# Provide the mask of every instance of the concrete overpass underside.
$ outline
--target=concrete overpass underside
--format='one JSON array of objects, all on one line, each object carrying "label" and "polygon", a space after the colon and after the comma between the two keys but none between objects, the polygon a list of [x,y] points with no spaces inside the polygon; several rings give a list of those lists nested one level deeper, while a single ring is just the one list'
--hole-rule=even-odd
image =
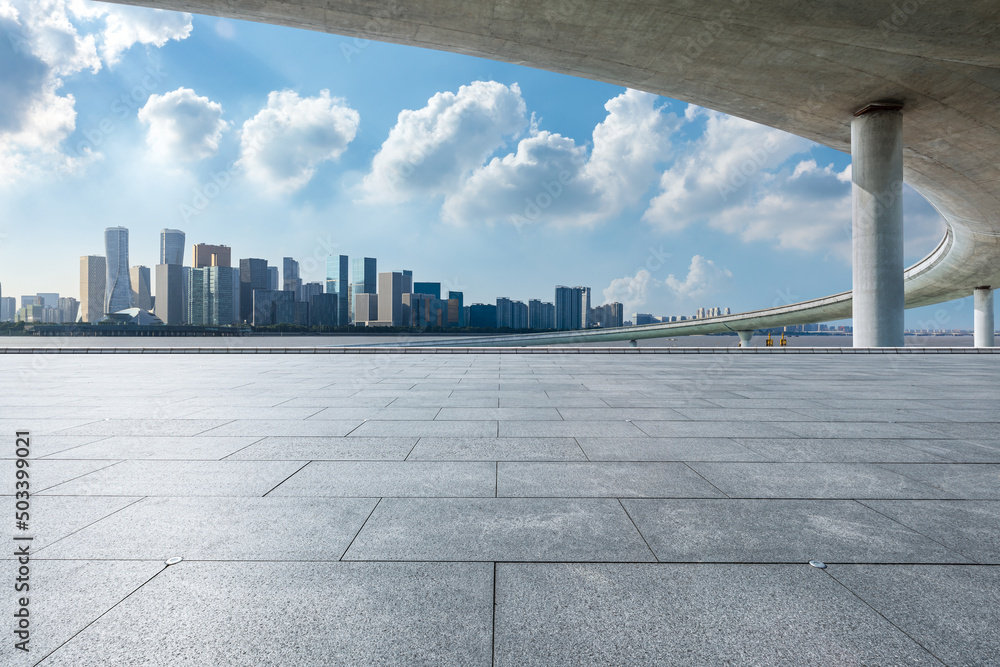
[{"label": "concrete overpass underside", "polygon": [[[972,0],[959,4],[906,0],[892,4],[842,0],[811,2],[729,0],[667,1],[575,0],[540,2],[533,0],[412,0],[388,3],[365,0],[136,0],[134,4],[269,23],[485,57],[618,84],[693,103],[797,134],[832,148],[850,152],[852,115],[871,102],[893,102],[903,106],[903,161],[905,181],[926,197],[947,220],[949,230],[937,250],[905,271],[905,304],[908,309],[971,295],[976,287],[1000,285],[1000,43],[1000,5],[990,0]],[[848,292],[802,303],[689,324],[653,325],[638,331],[586,333],[606,340],[708,333],[835,320],[852,316],[852,294]]]}]

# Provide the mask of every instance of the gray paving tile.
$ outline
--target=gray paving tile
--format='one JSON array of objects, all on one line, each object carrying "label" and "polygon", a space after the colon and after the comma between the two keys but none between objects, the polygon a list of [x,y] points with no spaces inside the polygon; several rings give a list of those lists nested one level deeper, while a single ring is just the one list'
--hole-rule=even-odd
[{"label": "gray paving tile", "polygon": [[415,437],[320,437],[310,436],[292,437],[270,436],[230,456],[227,460],[298,460],[302,461],[319,460],[404,460],[419,439]]},{"label": "gray paving tile", "polygon": [[259,438],[251,436],[233,437],[219,436],[215,437],[197,436],[111,436],[92,443],[51,455],[45,460],[60,459],[164,459],[219,460],[259,440]]},{"label": "gray paving tile", "polygon": [[496,493],[496,467],[494,463],[480,462],[359,461],[313,461],[268,495],[273,496],[304,496],[375,497],[494,497]]},{"label": "gray paving tile", "polygon": [[131,436],[190,436],[197,435],[226,423],[225,419],[106,419],[68,428],[60,429],[59,434],[76,435]]},{"label": "gray paving tile", "polygon": [[[106,467],[114,465],[117,461],[54,460],[46,459],[39,460],[29,460],[28,474],[29,492],[35,494],[54,487],[72,479],[84,476]],[[4,495],[11,495],[15,493],[16,475],[17,469],[15,459],[0,460],[0,492]]]},{"label": "gray paving tile", "polygon": [[609,407],[607,403],[599,396],[551,397],[544,393],[527,392],[499,395],[499,408],[535,408],[539,407],[566,408],[589,408],[594,407],[598,408]]},{"label": "gray paving tile", "polygon": [[[72,431],[66,430],[75,427],[82,428],[95,420],[85,418],[61,419],[41,418],[0,418],[0,432],[12,434],[21,431],[27,431],[32,437],[47,434],[80,434],[93,435],[92,431],[87,430],[79,431]],[[40,397],[39,402],[44,403],[46,398]],[[13,410],[4,414],[13,414]]]},{"label": "gray paving tile", "polygon": [[[142,461],[126,461],[47,489],[46,495],[139,496],[262,496],[298,469],[303,463],[296,461],[269,461],[263,462],[241,461],[198,461],[146,460]],[[107,464],[102,461],[47,461],[43,463],[60,464]]]},{"label": "gray paving tile", "polygon": [[559,421],[563,419],[558,410],[550,407],[546,408],[468,408],[444,407],[436,417],[438,421],[449,420],[517,420],[531,421],[542,420],[552,420]]},{"label": "gray paving tile", "polygon": [[362,436],[401,437],[405,436],[422,437],[436,436],[441,437],[491,437],[497,435],[496,421],[366,421],[351,433],[351,437]]},{"label": "gray paving tile", "polygon": [[696,462],[688,464],[706,479],[731,497],[752,498],[933,498],[950,497],[946,493],[879,465],[859,463],[751,463]]},{"label": "gray paving tile", "polygon": [[632,461],[748,461],[765,460],[762,456],[730,439],[724,438],[592,438],[582,437],[576,439],[590,460]]},{"label": "gray paving tile", "polygon": [[420,439],[407,460],[422,460],[529,461],[533,460],[548,461],[562,461],[585,460],[585,455],[574,438],[441,438],[425,437]]},{"label": "gray paving tile", "polygon": [[967,464],[953,463],[931,464],[898,464],[881,464],[881,467],[920,482],[936,489],[950,497],[969,499],[1000,499],[1000,464]]},{"label": "gray paving tile", "polygon": [[652,408],[644,407],[634,408],[630,407],[618,408],[606,407],[602,408],[558,408],[562,417],[568,421],[593,421],[597,420],[618,421],[630,420],[673,421],[685,421],[689,419],[678,410],[660,407]]},{"label": "gray paving tile", "polygon": [[782,428],[797,437],[845,439],[874,438],[921,439],[943,437],[927,429],[924,424],[915,424],[868,422],[783,422]]},{"label": "gray paving tile", "polygon": [[970,439],[975,440],[979,439],[1000,440],[1000,424],[992,423],[967,423],[954,421],[945,423],[935,423],[921,424],[922,428],[935,434],[931,437],[958,439]]},{"label": "gray paving tile", "polygon": [[[254,665],[404,665],[427,664],[488,667],[491,663],[492,565],[470,563],[181,563],[168,569],[52,655],[46,665],[136,664],[172,667],[179,664]],[[184,600],[184,617],[178,622],[164,622],[165,615],[174,615],[179,600]],[[275,641],[275,628],[281,628],[287,640]]]},{"label": "gray paving tile", "polygon": [[598,497],[627,498],[638,497],[681,497],[685,498],[724,497],[721,493],[683,463],[641,462],[535,462],[528,463],[500,462],[497,471],[497,495],[501,497]]},{"label": "gray paving tile", "polygon": [[976,566],[939,566],[917,565],[889,567],[881,566],[848,565],[831,568],[830,574],[947,665],[972,667],[1000,663],[1000,606],[997,593],[1000,588],[1000,568]]},{"label": "gray paving tile", "polygon": [[605,499],[527,499],[492,498],[486,499],[383,499],[346,554],[344,560],[585,561],[651,561],[655,559],[617,500]]},{"label": "gray paving tile", "polygon": [[586,421],[512,421],[499,421],[499,437],[632,437],[639,437],[645,434],[632,423],[624,421],[616,422]]},{"label": "gray paving tile", "polygon": [[345,436],[363,423],[361,419],[344,421],[324,420],[268,420],[247,419],[233,421],[204,432],[200,434],[211,437],[221,436]]},{"label": "gray paving tile", "polygon": [[827,422],[843,422],[914,423],[940,421],[941,417],[934,413],[933,409],[928,408],[922,409],[916,408],[911,404],[909,409],[903,409],[896,407],[882,408],[860,407],[850,409],[832,408],[798,408],[793,411],[814,421]]},{"label": "gray paving tile", "polygon": [[[162,562],[97,561],[90,562],[70,561],[53,561],[34,559],[30,563],[29,620],[31,618],[29,651],[25,653],[14,648],[13,634],[9,634],[0,646],[0,663],[14,667],[24,667],[37,664],[42,658],[68,640],[139,587],[163,568]],[[0,611],[5,617],[12,620],[17,599],[12,591],[0,601]],[[7,625],[7,633],[12,632],[13,622]],[[105,660],[91,664],[112,664]]]},{"label": "gray paving tile", "polygon": [[1000,564],[1000,501],[980,500],[917,501],[911,500],[865,500],[864,504],[892,519],[921,533],[981,564]]},{"label": "gray paving tile", "polygon": [[808,419],[803,413],[782,407],[783,408],[678,408],[677,412],[684,417],[692,420],[704,422],[709,421],[736,422],[746,421],[753,422],[771,422],[804,421]]},{"label": "gray paving tile", "polygon": [[[48,434],[40,434],[30,436],[30,458],[40,458],[61,452],[67,451],[82,445],[103,440],[109,436],[79,435],[75,436]],[[6,447],[1,453],[0,459],[16,459],[15,447]]]},{"label": "gray paving tile", "polygon": [[683,438],[685,437],[700,438],[784,438],[793,437],[785,428],[786,423],[757,422],[677,421],[633,421],[634,425],[647,435],[653,437]]},{"label": "gray paving tile", "polygon": [[937,443],[952,442],[946,441],[902,439],[841,439],[790,438],[786,439],[736,439],[735,441],[760,455],[763,460],[779,462],[940,462],[945,459],[933,453]]},{"label": "gray paving tile", "polygon": [[1000,463],[1000,441],[980,440],[945,440],[920,440],[911,442],[911,446],[932,456],[948,461],[966,463]]},{"label": "gray paving tile", "polygon": [[432,420],[440,412],[440,407],[432,406],[428,407],[399,407],[377,408],[355,407],[330,407],[322,410],[309,417],[310,420],[339,420],[343,421],[360,420],[378,420],[382,421],[393,420],[409,421]]},{"label": "gray paving tile", "polygon": [[625,508],[659,560],[671,562],[806,562],[813,559],[828,562],[897,563],[901,562],[966,563],[968,559],[915,531],[889,519],[853,500],[637,500],[622,500]]},{"label": "gray paving tile", "polygon": [[[352,498],[267,498],[147,498],[55,544],[43,552],[45,558],[90,560],[97,559],[142,559],[162,560],[179,555],[187,560],[267,560],[282,561],[305,560],[339,560],[376,504],[374,499]],[[144,529],[136,535],[131,528],[138,524]],[[118,539],[125,534],[132,534],[129,540]]]},{"label": "gray paving tile", "polygon": [[305,419],[317,413],[322,408],[302,407],[289,407],[285,406],[271,407],[225,406],[206,408],[192,414],[191,419],[218,419],[225,420],[248,419],[287,420],[298,420]]},{"label": "gray paving tile", "polygon": [[716,665],[731,664],[788,666],[847,664],[884,665],[937,665],[935,658],[820,571],[805,565],[498,564],[496,578],[495,665],[650,665],[655,664]]},{"label": "gray paving tile", "polygon": [[[141,499],[137,498],[63,497],[38,495],[30,498],[29,531],[23,532],[15,529],[14,521],[4,522],[0,535],[10,544],[14,544],[13,537],[27,535],[33,537],[31,544],[32,553],[37,552],[49,545]],[[13,502],[10,498],[5,498],[10,504],[11,515],[14,509]]]},{"label": "gray paving tile", "polygon": [[412,407],[455,408],[465,407],[470,408],[483,408],[498,407],[500,400],[496,397],[466,397],[461,395],[444,398],[426,398],[418,394],[411,396],[401,396],[392,401],[391,405],[393,408]]}]

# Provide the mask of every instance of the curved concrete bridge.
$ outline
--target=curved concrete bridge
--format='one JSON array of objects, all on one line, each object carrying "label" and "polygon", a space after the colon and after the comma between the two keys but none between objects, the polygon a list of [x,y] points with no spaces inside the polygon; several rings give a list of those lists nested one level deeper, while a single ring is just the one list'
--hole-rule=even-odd
[{"label": "curved concrete bridge", "polygon": [[[615,331],[552,335],[550,343],[582,338],[608,340],[744,330],[855,317],[855,346],[902,345],[902,308],[928,305],[976,294],[977,344],[993,344],[992,288],[1000,284],[1000,6],[992,0],[969,0],[960,4],[905,0],[891,4],[843,0],[820,3],[754,2],[747,0],[656,1],[586,0],[515,0],[374,2],[367,0],[127,0],[134,4],[251,20],[462,53],[521,64],[622,85],[690,102],[790,132],[853,155],[855,167],[855,291],[782,307],[702,321]],[[899,176],[927,198],[948,222],[948,232],[939,247],[926,258],[902,272],[902,204],[892,193],[900,187]],[[861,171],[876,175],[877,191],[858,181]],[[901,113],[892,130],[871,127]],[[508,344],[543,343],[537,336],[524,336]],[[855,115],[875,102],[874,114]]]}]

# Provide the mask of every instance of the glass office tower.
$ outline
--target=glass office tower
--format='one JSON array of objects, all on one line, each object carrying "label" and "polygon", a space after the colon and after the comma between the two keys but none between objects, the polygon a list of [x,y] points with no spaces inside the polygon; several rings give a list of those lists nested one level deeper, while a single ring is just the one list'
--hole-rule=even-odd
[{"label": "glass office tower", "polygon": [[130,280],[128,248],[129,242],[128,229],[121,227],[110,227],[105,230],[106,260],[106,282],[105,313],[113,313],[133,307],[132,290]]}]

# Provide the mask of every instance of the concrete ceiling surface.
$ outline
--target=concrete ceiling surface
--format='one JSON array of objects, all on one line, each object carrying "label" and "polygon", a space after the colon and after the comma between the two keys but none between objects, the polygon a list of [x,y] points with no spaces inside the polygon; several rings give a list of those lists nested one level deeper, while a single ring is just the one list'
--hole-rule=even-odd
[{"label": "concrete ceiling surface", "polygon": [[[383,2],[360,0],[128,0],[132,4],[257,21],[468,54],[618,84],[693,103],[797,134],[837,150],[850,151],[850,124],[854,112],[873,100],[904,103],[904,179],[935,206],[948,221],[949,231],[938,250],[906,271],[906,307],[915,307],[968,296],[977,285],[1000,286],[1000,7],[996,0],[970,0],[960,3],[907,0],[867,2],[856,0],[551,0],[414,0]],[[754,324],[772,326],[850,317],[850,292],[797,305],[750,314]]]}]

